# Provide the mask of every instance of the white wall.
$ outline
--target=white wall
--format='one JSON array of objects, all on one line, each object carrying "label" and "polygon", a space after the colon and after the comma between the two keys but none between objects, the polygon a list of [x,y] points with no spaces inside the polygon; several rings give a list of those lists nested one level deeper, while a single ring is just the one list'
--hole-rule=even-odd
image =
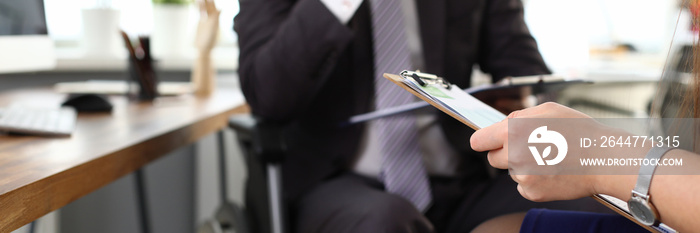
[{"label": "white wall", "polygon": [[613,46],[622,43],[630,44],[636,47],[641,53],[654,53],[664,55],[668,49],[679,12],[675,0],[526,0],[525,5],[525,17],[533,36],[537,39],[540,50],[547,63],[555,73],[577,76],[584,72],[589,58],[589,49]]}]

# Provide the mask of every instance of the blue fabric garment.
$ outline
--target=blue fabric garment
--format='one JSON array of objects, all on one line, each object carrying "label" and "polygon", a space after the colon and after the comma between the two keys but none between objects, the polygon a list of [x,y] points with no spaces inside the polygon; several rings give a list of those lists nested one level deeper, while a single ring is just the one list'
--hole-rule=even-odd
[{"label": "blue fabric garment", "polygon": [[649,231],[620,215],[570,211],[551,210],[545,209],[533,209],[528,211],[520,229],[520,233],[553,232],[568,232],[572,233],[585,232],[590,233],[594,232],[598,233],[617,232],[643,232],[648,233]]}]

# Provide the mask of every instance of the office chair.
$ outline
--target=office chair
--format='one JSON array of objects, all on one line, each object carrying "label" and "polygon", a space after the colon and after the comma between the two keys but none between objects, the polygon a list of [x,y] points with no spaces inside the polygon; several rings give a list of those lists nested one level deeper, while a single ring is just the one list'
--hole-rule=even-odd
[{"label": "office chair", "polygon": [[238,142],[242,148],[248,171],[248,176],[245,187],[246,216],[250,232],[255,233],[279,233],[288,232],[284,203],[282,199],[282,187],[281,166],[286,148],[282,134],[284,125],[278,123],[262,121],[249,114],[240,114],[229,119],[229,127],[235,131],[238,138]]},{"label": "office chair", "polygon": [[235,132],[246,163],[248,175],[245,187],[245,209],[227,199],[227,184],[225,136],[223,130],[218,133],[220,176],[221,203],[215,214],[214,218],[208,220],[199,226],[197,233],[220,233],[232,231],[238,233],[280,233],[287,232],[282,195],[281,170],[280,166],[286,149],[282,135],[283,125],[258,120],[249,114],[240,114],[229,119],[229,126]]}]

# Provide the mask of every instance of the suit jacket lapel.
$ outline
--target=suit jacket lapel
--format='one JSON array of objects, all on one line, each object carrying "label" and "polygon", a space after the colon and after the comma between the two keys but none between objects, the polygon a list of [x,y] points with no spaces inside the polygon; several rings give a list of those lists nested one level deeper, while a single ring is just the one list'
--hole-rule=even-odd
[{"label": "suit jacket lapel", "polygon": [[429,72],[437,75],[444,76],[444,71],[445,47],[446,43],[445,39],[446,31],[446,0],[416,0],[417,10],[419,15],[420,31],[426,68],[425,72]]}]

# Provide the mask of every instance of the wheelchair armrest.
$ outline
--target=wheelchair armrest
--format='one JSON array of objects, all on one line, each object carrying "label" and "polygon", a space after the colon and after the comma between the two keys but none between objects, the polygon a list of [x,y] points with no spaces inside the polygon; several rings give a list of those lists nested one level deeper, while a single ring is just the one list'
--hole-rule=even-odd
[{"label": "wheelchair armrest", "polygon": [[256,123],[256,119],[250,114],[238,114],[229,118],[229,127],[234,130],[239,140],[250,142]]},{"label": "wheelchair armrest", "polygon": [[246,208],[250,216],[251,226],[259,232],[264,233],[282,233],[286,231],[285,209],[282,198],[282,190],[281,163],[287,150],[283,134],[285,124],[261,120],[249,114],[230,117],[229,125],[237,134],[239,142],[245,147],[248,169],[248,179],[246,186]]},{"label": "wheelchair armrest", "polygon": [[286,144],[283,135],[284,124],[280,123],[261,120],[249,114],[242,114],[229,118],[229,125],[237,134],[240,140],[249,141],[251,144],[253,154],[256,155],[259,160],[265,164],[278,163],[282,162],[284,158],[284,154],[286,150]]}]

